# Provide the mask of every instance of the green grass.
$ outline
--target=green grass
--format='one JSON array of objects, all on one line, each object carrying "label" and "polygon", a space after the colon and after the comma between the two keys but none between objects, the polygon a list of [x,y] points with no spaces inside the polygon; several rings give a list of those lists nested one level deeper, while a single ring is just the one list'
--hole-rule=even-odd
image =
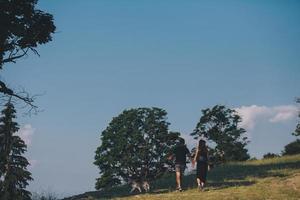
[{"label": "green grass", "polygon": [[163,178],[152,183],[152,189],[150,193],[146,194],[136,194],[130,195],[128,191],[130,190],[129,186],[123,186],[112,188],[108,190],[99,192],[90,192],[72,199],[86,199],[93,200],[113,198],[116,199],[172,199],[178,199],[182,200],[189,199],[202,199],[206,200],[221,199],[279,199],[300,199],[300,155],[296,155],[294,156],[288,156],[270,159],[259,160],[243,162],[235,162],[224,165],[218,166],[208,173],[208,181],[206,191],[200,192],[196,189],[196,184],[195,175],[192,174],[184,177],[184,186],[186,190],[180,193],[174,191],[175,185],[175,178],[174,174],[165,175]]}]

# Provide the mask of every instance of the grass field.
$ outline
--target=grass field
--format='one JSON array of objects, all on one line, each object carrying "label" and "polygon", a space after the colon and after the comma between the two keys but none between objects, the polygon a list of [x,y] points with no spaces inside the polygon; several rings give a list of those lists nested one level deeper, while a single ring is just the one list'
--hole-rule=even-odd
[{"label": "grass field", "polygon": [[185,176],[184,181],[184,186],[186,190],[182,192],[178,192],[174,191],[175,185],[175,178],[173,174],[167,175],[153,183],[151,192],[146,194],[135,194],[129,195],[130,186],[122,186],[113,188],[109,190],[99,192],[88,192],[84,194],[76,196],[69,199],[84,199],[93,200],[113,198],[114,199],[173,199],[178,199],[182,200],[189,199],[212,199],[254,199],[276,199],[280,200],[287,199],[300,199],[300,155],[296,155],[294,156],[288,156],[270,159],[248,161],[246,162],[238,162],[230,163],[216,167],[208,173],[208,181],[206,190],[201,192],[196,189],[195,175],[193,174]]}]

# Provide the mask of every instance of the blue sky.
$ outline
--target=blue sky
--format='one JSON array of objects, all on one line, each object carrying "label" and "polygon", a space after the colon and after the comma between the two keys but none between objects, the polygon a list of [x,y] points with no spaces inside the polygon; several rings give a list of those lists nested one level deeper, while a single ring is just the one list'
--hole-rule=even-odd
[{"label": "blue sky", "polygon": [[168,113],[168,120],[171,124],[170,130],[183,132],[190,148],[196,143],[187,136],[195,127],[201,115],[201,110],[219,104],[223,104],[231,108],[235,108],[245,117],[242,126],[246,128],[251,142],[248,146],[251,156],[259,157],[268,152],[280,153],[284,146],[295,139],[291,134],[297,124],[297,108],[294,102],[296,96],[300,96],[300,54],[300,1],[179,1],[173,0],[155,1],[135,0],[103,1],[39,0],[39,8],[54,15],[57,32],[50,43],[39,48],[40,57],[32,55],[13,64],[6,65],[1,76],[13,89],[22,86],[32,94],[45,94],[36,100],[36,104],[45,111],[31,117],[19,115],[18,120],[21,126],[20,133],[29,141],[28,157],[33,163],[31,170],[35,179],[30,186],[31,191],[51,190],[62,195],[73,194],[93,190],[95,181],[98,176],[98,169],[92,164],[95,150],[100,143],[100,134],[106,127],[112,118],[124,110],[130,108],[154,106],[164,108]]}]

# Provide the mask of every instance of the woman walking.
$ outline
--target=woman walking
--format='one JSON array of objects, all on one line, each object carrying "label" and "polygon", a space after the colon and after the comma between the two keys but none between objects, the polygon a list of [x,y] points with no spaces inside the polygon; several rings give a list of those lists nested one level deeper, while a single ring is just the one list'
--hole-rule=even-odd
[{"label": "woman walking", "polygon": [[197,170],[196,168],[197,173],[196,174],[198,186],[199,190],[203,190],[204,186],[206,182],[206,179],[208,167],[208,152],[205,141],[201,139],[196,150],[196,153],[192,164],[194,168],[194,166],[197,161]]}]

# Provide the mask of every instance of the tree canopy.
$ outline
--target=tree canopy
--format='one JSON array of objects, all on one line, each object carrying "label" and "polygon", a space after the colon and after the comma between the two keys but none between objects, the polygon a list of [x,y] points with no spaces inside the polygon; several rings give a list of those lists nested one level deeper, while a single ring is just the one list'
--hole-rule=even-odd
[{"label": "tree canopy", "polygon": [[167,160],[166,156],[175,145],[180,134],[176,132],[169,132],[168,129],[169,123],[166,121],[167,117],[167,112],[159,108],[138,108],[123,111],[119,116],[113,118],[106,129],[101,133],[101,145],[97,148],[94,163],[100,170],[100,178],[97,179],[96,185],[96,189],[99,189],[120,184],[124,181],[126,182],[131,179],[136,180],[152,180],[161,175],[166,169]]},{"label": "tree canopy", "polygon": [[296,139],[296,140],[290,143],[285,146],[283,151],[282,154],[283,155],[290,155],[299,154],[300,152],[300,139]]},{"label": "tree canopy", "polygon": [[236,114],[235,110],[229,109],[222,105],[217,105],[212,108],[202,110],[202,115],[194,130],[191,134],[196,139],[200,138],[204,138],[209,141],[210,157],[217,162],[234,161],[240,161],[249,159],[248,150],[245,148],[248,142],[247,138],[244,134],[246,131],[238,126],[241,121],[241,117],[237,114]]},{"label": "tree canopy", "polygon": [[[35,8],[38,1],[36,0],[1,0],[0,3],[0,69],[1,71],[6,63],[14,63],[21,58],[28,55],[29,51],[39,55],[37,49],[38,45],[44,44],[52,40],[52,35],[56,28],[54,24],[52,15]],[[0,80],[0,93],[7,95],[13,96],[32,106],[33,106],[33,99],[23,92],[21,96],[8,87],[6,83]]]}]

